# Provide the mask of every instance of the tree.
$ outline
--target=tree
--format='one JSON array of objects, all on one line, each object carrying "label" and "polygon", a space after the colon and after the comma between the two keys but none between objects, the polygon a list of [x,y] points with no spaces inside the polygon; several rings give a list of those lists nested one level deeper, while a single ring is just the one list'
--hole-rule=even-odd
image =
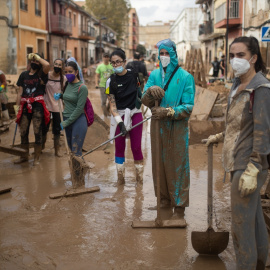
[{"label": "tree", "polygon": [[86,0],[86,3],[87,11],[92,14],[99,19],[103,17],[107,17],[106,18],[105,24],[107,25],[117,32],[117,38],[120,38],[123,34],[124,30],[127,25],[128,14],[130,7],[129,0]]},{"label": "tree", "polygon": [[146,54],[146,50],[145,46],[144,46],[140,44],[138,44],[136,50],[136,51],[140,53],[140,55],[145,55]]}]

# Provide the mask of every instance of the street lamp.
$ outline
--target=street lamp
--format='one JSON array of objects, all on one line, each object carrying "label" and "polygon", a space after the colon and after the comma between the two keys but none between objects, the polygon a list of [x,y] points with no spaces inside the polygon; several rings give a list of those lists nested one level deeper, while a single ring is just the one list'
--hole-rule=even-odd
[{"label": "street lamp", "polygon": [[99,34],[100,38],[99,43],[99,60],[102,60],[102,44],[101,29],[101,20],[105,20],[108,18],[104,17],[101,17],[103,18],[100,18],[98,23],[94,23],[94,25],[99,25]]}]

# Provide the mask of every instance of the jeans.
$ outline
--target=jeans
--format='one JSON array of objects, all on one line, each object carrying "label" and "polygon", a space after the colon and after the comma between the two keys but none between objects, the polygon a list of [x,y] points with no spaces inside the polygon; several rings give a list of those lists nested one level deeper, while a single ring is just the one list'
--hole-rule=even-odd
[{"label": "jeans", "polygon": [[21,144],[29,144],[29,137],[28,139],[30,124],[31,124],[31,120],[33,120],[33,127],[35,138],[35,144],[42,144],[42,131],[44,123],[44,110],[42,105],[40,104],[35,104],[38,102],[34,102],[32,105],[32,113],[29,113],[26,107],[26,105],[24,106],[21,118],[20,124]]},{"label": "jeans", "polygon": [[[88,126],[87,127],[87,122],[85,114],[83,113],[80,117],[70,125],[65,128],[65,129],[67,140],[68,145],[70,149],[75,155],[80,156],[82,155],[82,149]],[[64,116],[64,120],[68,119]]]},{"label": "jeans", "polygon": [[260,190],[267,178],[267,170],[264,170],[257,175],[257,188],[255,192],[243,198],[240,197],[240,193],[238,190],[239,180],[244,170],[238,170],[232,173],[231,201],[232,217],[232,235],[236,257],[237,265],[237,270],[255,270],[264,269],[268,254],[268,235],[261,204]]}]

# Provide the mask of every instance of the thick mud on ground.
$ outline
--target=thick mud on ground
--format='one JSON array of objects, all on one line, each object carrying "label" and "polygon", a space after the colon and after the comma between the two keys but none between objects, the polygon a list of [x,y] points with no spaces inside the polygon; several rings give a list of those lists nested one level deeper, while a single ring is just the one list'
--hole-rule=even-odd
[{"label": "thick mud on ground", "polygon": [[[192,249],[191,236],[192,231],[205,231],[207,227],[207,154],[205,145],[190,145],[191,182],[190,189],[190,205],[186,210],[185,217],[188,224],[187,229],[133,229],[130,224],[134,220],[155,220],[156,212],[147,209],[157,204],[153,189],[151,165],[150,136],[150,123],[145,123],[142,144],[145,161],[144,182],[143,187],[136,187],[134,165],[129,143],[127,144],[126,173],[126,185],[121,187],[113,187],[116,180],[116,170],[114,162],[114,146],[109,144],[105,151],[95,151],[86,157],[92,168],[86,179],[86,187],[99,186],[100,192],[69,198],[64,198],[53,200],[49,199],[50,194],[64,191],[71,186],[67,155],[61,158],[54,157],[53,142],[50,134],[46,148],[42,153],[40,166],[32,167],[32,157],[27,164],[13,165],[14,156],[0,153],[0,187],[12,187],[12,192],[0,195],[0,269],[57,269],[61,270],[78,269],[113,269],[118,270],[149,269],[169,269],[198,270],[205,269],[212,270],[235,269],[234,254],[231,238],[227,249],[218,257],[206,257],[200,256]],[[223,183],[223,173],[220,154],[222,145],[214,149],[214,230],[219,231],[226,230],[230,231],[230,183],[228,179]],[[11,144],[15,126],[13,122],[8,133],[1,135],[2,144],[7,145]],[[99,105],[99,90],[92,90],[90,95],[97,113],[101,112]],[[167,219],[172,217],[172,210],[167,209],[162,211],[162,217]]]}]

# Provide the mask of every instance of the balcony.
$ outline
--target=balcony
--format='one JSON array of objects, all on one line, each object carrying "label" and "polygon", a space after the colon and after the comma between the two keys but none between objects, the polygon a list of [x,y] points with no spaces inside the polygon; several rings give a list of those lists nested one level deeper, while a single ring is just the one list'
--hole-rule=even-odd
[{"label": "balcony", "polygon": [[95,34],[95,28],[85,25],[80,25],[79,28],[79,38],[81,39],[90,40],[94,40],[96,39]]},{"label": "balcony", "polygon": [[71,19],[59,14],[57,15],[50,14],[51,22],[51,32],[55,34],[66,35],[66,36],[71,35],[72,35],[72,23]]},{"label": "balcony", "polygon": [[28,11],[28,6],[25,2],[21,0],[20,3],[20,9],[26,11]]},{"label": "balcony", "polygon": [[214,28],[213,25],[213,21],[211,20],[212,21],[207,21],[203,24],[200,24],[199,27],[199,36],[204,35],[211,35],[209,34],[213,33]]},{"label": "balcony", "polygon": [[[242,24],[242,19],[240,15],[240,2],[238,1],[230,1],[229,16],[229,28],[234,27],[239,25]],[[227,22],[226,13],[227,15],[227,7],[226,3],[223,3],[222,5],[215,9],[215,28],[226,28]]]}]

